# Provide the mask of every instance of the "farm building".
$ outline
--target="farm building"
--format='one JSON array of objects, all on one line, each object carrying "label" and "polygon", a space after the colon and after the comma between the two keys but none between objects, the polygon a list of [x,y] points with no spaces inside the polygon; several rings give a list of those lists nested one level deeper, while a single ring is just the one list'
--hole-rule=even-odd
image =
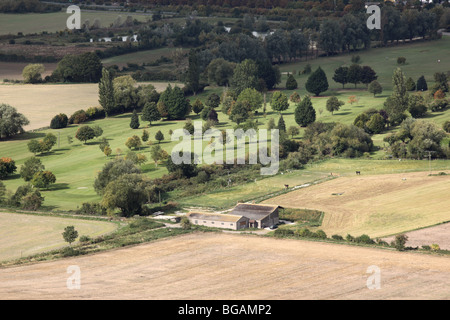
[{"label": "farm building", "polygon": [[254,228],[264,228],[272,226],[278,224],[279,220],[279,208],[283,207],[277,206],[255,204],[239,203],[230,213],[230,214],[243,216],[249,219],[249,227]]},{"label": "farm building", "polygon": [[275,206],[254,204],[247,204],[241,203],[236,206],[229,214],[209,213],[191,212],[186,215],[193,224],[200,225],[237,230],[245,228],[266,228],[278,224],[279,220],[279,206]]},{"label": "farm building", "polygon": [[201,225],[211,227],[215,227],[228,229],[237,230],[248,227],[249,219],[245,217],[228,214],[201,213],[199,212],[191,212],[186,215],[192,223],[197,225]]}]

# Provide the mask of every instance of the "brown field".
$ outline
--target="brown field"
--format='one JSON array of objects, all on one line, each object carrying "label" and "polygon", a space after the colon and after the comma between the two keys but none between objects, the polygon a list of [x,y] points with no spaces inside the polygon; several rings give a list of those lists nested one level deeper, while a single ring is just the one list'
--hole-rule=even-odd
[{"label": "brown field", "polygon": [[[23,80],[22,73],[24,67],[31,63],[23,62],[16,62],[18,63],[10,62],[0,62],[0,84],[4,79],[13,80]],[[43,63],[45,70],[42,75],[42,79],[49,75],[56,69],[58,63]]]},{"label": "brown field", "polygon": [[[407,246],[416,247],[420,247],[424,245],[438,244],[441,250],[450,250],[450,223],[445,223],[437,226],[426,228],[405,233],[408,237]],[[389,243],[394,240],[394,236],[382,239]]]},{"label": "brown field", "polygon": [[[330,236],[334,234],[358,236],[362,234],[366,234],[372,237],[384,237],[433,225],[450,220],[450,199],[447,194],[450,189],[450,176],[428,176],[428,172],[409,173],[359,176],[345,176],[306,188],[297,190],[265,201],[265,203],[275,204],[287,207],[294,207],[320,210],[325,212],[321,228]],[[449,236],[435,240],[450,242]]]},{"label": "brown field", "polygon": [[[24,127],[25,130],[33,130],[49,126],[52,117],[59,113],[65,113],[68,117],[74,112],[80,109],[85,109],[94,106],[99,106],[98,99],[98,84],[37,84],[33,85],[29,84],[2,84],[0,88],[1,103],[9,104],[25,115],[30,120],[30,124]],[[156,90],[161,91],[165,90],[167,86],[168,82],[143,82],[138,85],[150,83],[155,86]]]},{"label": "brown field", "polygon": [[[421,254],[333,244],[218,233],[208,234],[193,234],[146,244],[92,255],[30,265],[0,269],[0,299],[188,299],[263,299],[295,300],[308,299],[450,299],[450,258],[446,256],[430,256]],[[74,265],[80,267],[81,289],[69,290],[66,283],[69,276],[67,268]],[[369,266],[374,265],[380,269],[380,289],[368,289],[367,282],[372,273],[367,272]]]}]

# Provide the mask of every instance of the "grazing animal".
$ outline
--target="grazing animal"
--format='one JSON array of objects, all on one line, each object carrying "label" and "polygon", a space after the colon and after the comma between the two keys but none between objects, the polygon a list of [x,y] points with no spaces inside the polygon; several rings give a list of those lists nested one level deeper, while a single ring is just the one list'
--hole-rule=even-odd
[{"label": "grazing animal", "polygon": [[362,173],[360,171],[356,171],[356,174],[359,175]]},{"label": "grazing animal", "polygon": [[285,185],[285,189],[288,189],[289,185],[285,184],[284,187]]}]

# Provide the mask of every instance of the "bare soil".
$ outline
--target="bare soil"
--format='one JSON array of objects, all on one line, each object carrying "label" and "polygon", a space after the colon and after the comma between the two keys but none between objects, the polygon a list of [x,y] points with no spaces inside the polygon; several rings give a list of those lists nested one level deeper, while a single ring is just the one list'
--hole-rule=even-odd
[{"label": "bare soil", "polygon": [[[450,257],[325,243],[259,237],[250,235],[236,235],[221,233],[197,233],[92,255],[76,257],[57,261],[0,269],[0,299],[217,299],[365,299],[450,299]],[[68,290],[67,279],[72,275],[67,273],[68,267],[74,265],[80,268],[81,289]],[[377,266],[380,271],[380,289],[368,289],[373,273],[368,272],[369,266]]]}]

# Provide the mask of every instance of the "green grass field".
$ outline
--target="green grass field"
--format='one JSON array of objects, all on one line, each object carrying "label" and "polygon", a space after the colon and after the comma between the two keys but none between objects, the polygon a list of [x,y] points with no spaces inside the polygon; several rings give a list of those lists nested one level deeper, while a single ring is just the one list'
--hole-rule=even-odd
[{"label": "green grass field", "polygon": [[62,247],[69,244],[63,240],[62,233],[66,226],[73,225],[78,232],[80,236],[87,236],[94,237],[109,233],[117,229],[117,224],[115,223],[91,220],[87,220],[56,217],[38,215],[0,212],[0,261],[8,260],[22,257]]},{"label": "green grass field", "polygon": [[[44,31],[51,32],[61,31],[66,29],[66,21],[72,15],[67,13],[64,11],[59,12],[38,14],[34,13],[24,14],[0,14],[0,34],[16,34],[20,32],[24,34],[30,34],[39,33]],[[146,15],[125,12],[108,12],[106,11],[88,12],[81,10],[81,24],[88,20],[92,26],[95,19],[99,19],[101,27],[108,27],[116,20],[118,16],[121,16],[123,22],[128,15],[139,21],[144,22],[152,16]]]},{"label": "green grass field", "polygon": [[[168,131],[183,128],[185,121],[159,121],[150,128],[146,128],[149,124],[141,122],[141,127],[136,130],[129,129],[130,113],[94,122],[103,128],[105,137],[109,140],[113,153],[109,159],[104,156],[94,141],[83,144],[76,140],[70,146],[67,141],[67,135],[74,137],[78,126],[73,126],[60,130],[46,130],[34,133],[28,133],[15,139],[0,142],[0,155],[12,157],[19,168],[27,158],[32,156],[26,145],[29,139],[42,137],[46,132],[52,132],[61,138],[59,146],[55,146],[52,152],[40,157],[47,169],[55,173],[57,180],[51,191],[43,191],[45,198],[45,206],[49,209],[75,209],[83,202],[100,200],[93,189],[94,178],[106,162],[118,154],[123,154],[128,151],[125,142],[127,138],[133,135],[141,136],[144,128],[150,131],[150,140],[155,141],[154,136],[157,130],[161,130],[166,138],[161,145],[169,153],[178,142],[171,142]],[[359,52],[363,64],[371,65],[378,74],[385,88],[382,95],[375,97],[367,92],[360,84],[356,90],[347,85],[348,89],[342,90],[340,85],[331,80],[334,68],[342,64],[350,62],[351,55],[318,58],[307,62],[312,64],[313,69],[319,65],[323,67],[329,77],[330,89],[323,96],[311,98],[317,114],[317,121],[328,122],[339,122],[351,124],[358,114],[369,108],[381,108],[385,99],[391,92],[390,78],[396,65],[396,56],[401,55],[406,56],[408,64],[402,67],[407,75],[417,76],[424,74],[430,82],[434,71],[450,70],[450,61],[442,54],[450,49],[450,38],[445,38],[437,41],[423,42],[395,47],[375,49]],[[371,154],[371,160],[334,159],[308,166],[304,170],[296,171],[290,176],[276,176],[224,191],[214,191],[201,197],[202,204],[222,207],[234,204],[236,201],[254,199],[283,188],[284,184],[296,185],[313,181],[331,173],[350,174],[356,170],[373,173],[388,173],[412,171],[427,171],[430,164],[426,161],[384,161],[385,153],[381,150]],[[38,114],[47,125],[52,117],[57,113],[65,111],[57,106],[69,102],[72,110],[98,105],[98,85],[40,85],[32,86],[16,85],[0,86],[4,97],[10,97],[4,101],[14,106],[22,104],[18,110],[28,116],[36,113],[35,102],[47,104],[46,111]],[[360,100],[352,105],[347,103],[333,115],[324,109],[329,94],[334,94],[346,103],[350,95],[356,95]],[[145,145],[140,152],[144,153],[149,160],[141,169],[150,177],[159,177],[167,172],[165,166],[154,167],[149,154],[150,146]],[[278,122],[279,115],[268,106],[266,117],[260,113],[256,118],[260,128],[266,128],[267,121],[271,118]],[[442,112],[432,113],[425,119],[441,124],[450,118],[450,110]],[[223,88],[217,87],[207,87],[205,91],[195,97],[189,97],[192,103],[197,97],[204,102],[209,94],[213,92],[221,95]],[[14,190],[24,182],[17,174],[4,181],[8,189]],[[296,125],[293,114],[295,105],[291,103],[290,108],[282,113],[287,126]],[[219,111],[219,129],[232,128],[235,124]],[[300,70],[306,62],[281,65],[282,71]],[[169,51],[160,49],[140,53],[141,62],[149,55],[158,56]],[[296,76],[299,86],[298,91],[302,97],[306,94],[304,87],[306,75]],[[447,169],[449,161],[432,161],[433,170]],[[118,57],[111,62],[133,62],[137,54]],[[80,103],[75,99],[66,101],[69,86],[75,86],[72,93],[81,97]],[[384,146],[383,138],[387,133],[372,136],[375,143],[379,148]],[[185,199],[186,206],[198,203],[198,198]],[[293,92],[282,89],[287,76],[283,75],[283,82],[277,90],[283,90],[288,96]],[[435,65],[435,60],[442,55],[440,65]],[[200,119],[193,113],[190,118],[195,121]],[[161,84],[157,90],[163,90],[167,84]],[[430,62],[420,61],[426,58]]]}]

